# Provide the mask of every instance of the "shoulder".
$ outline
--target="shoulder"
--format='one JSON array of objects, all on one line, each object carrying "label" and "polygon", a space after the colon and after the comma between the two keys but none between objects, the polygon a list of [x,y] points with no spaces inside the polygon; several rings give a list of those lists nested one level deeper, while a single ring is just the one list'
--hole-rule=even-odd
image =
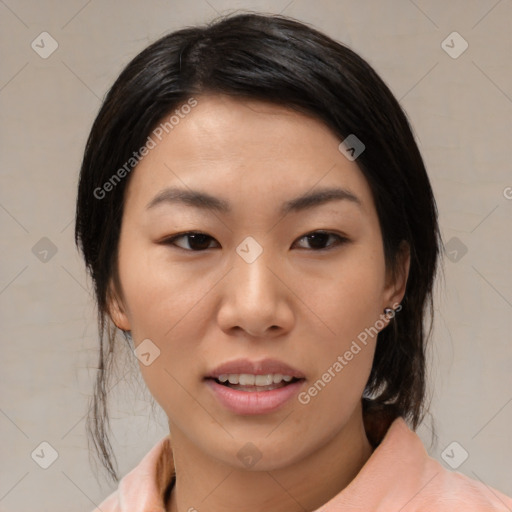
[{"label": "shoulder", "polygon": [[321,508],[321,512],[330,512],[364,510],[379,512],[397,511],[406,512],[452,512],[456,511],[473,512],[512,512],[512,498],[485,484],[456,471],[449,470],[427,453],[420,438],[408,425],[402,417],[396,417],[385,431],[383,437],[373,437],[378,441],[371,456],[352,482],[336,496]]},{"label": "shoulder", "polygon": [[[436,472],[431,481],[431,488],[425,487],[425,506],[436,505],[436,510],[443,511],[459,510],[456,505],[466,512],[481,512],[485,511],[512,512],[512,499],[496,489],[459,472],[447,470],[436,460],[429,458],[428,467]],[[427,510],[428,506],[417,510]]]},{"label": "shoulder", "polygon": [[[411,430],[402,417],[395,419],[379,447],[373,452],[381,457],[379,468],[383,471],[383,463],[394,463],[397,467],[394,471],[398,487],[396,494],[400,499],[401,512],[430,512],[434,510],[438,512],[445,512],[459,510],[466,512],[512,512],[512,499],[499,491],[485,484],[457,471],[449,470],[427,453],[419,436]],[[377,453],[380,448],[382,453]]]},{"label": "shoulder", "polygon": [[174,476],[174,466],[170,438],[168,434],[155,444],[152,448],[132,470],[121,479],[117,489],[100,503],[92,512],[153,512],[166,510],[164,501],[165,493]]}]

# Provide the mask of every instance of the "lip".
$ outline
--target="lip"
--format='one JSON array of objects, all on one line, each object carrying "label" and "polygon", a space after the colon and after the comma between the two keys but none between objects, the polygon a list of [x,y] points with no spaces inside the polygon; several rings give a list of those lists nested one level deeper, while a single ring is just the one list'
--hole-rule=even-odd
[{"label": "lip", "polygon": [[267,414],[275,411],[282,407],[296,395],[304,384],[304,380],[295,381],[283,387],[267,391],[244,391],[236,390],[221,384],[212,378],[208,378],[205,382],[212,391],[219,402],[227,409],[236,414],[250,415]]},{"label": "lip", "polygon": [[[205,377],[205,382],[221,405],[232,412],[239,414],[251,415],[271,413],[282,407],[295,395],[304,384],[305,376],[301,371],[279,360],[267,358],[257,361],[252,361],[248,359],[238,359],[222,363],[209,372]],[[256,375],[277,374],[288,375],[300,380],[292,382],[282,387],[266,391],[244,391],[233,389],[214,380],[223,374],[249,374]]]},{"label": "lip", "polygon": [[211,379],[217,378],[223,374],[251,374],[256,375],[277,374],[288,375],[300,379],[304,379],[305,375],[299,370],[279,360],[269,358],[257,361],[253,361],[246,359],[237,359],[223,363],[217,366],[204,377]]}]

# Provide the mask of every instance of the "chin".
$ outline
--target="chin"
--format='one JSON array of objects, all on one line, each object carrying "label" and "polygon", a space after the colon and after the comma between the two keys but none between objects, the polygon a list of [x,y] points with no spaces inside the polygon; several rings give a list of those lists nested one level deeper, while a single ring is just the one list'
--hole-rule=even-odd
[{"label": "chin", "polygon": [[[211,456],[236,469],[245,469],[248,471],[276,471],[300,462],[307,454],[303,439],[297,444],[298,436],[288,436],[284,439],[277,438],[269,440],[268,430],[260,436],[247,436],[247,441],[239,438],[224,446],[224,450],[220,449],[220,443],[216,445],[214,452],[210,452]],[[310,451],[314,451],[313,447]]]}]

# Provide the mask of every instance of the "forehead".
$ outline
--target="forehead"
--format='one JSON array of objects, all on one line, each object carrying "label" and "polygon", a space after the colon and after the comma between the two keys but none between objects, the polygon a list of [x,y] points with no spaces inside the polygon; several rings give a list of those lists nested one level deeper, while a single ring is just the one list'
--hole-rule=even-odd
[{"label": "forehead", "polygon": [[[160,141],[152,134],[156,144],[143,158],[133,172],[125,199],[136,202],[141,209],[163,188],[171,186],[208,190],[219,196],[238,198],[257,195],[284,199],[300,195],[315,187],[341,186],[351,191],[361,199],[363,209],[371,200],[371,194],[365,178],[355,162],[347,159],[339,150],[340,139],[323,123],[317,119],[286,107],[254,100],[234,98],[222,95],[197,96],[197,105],[186,114],[182,114],[172,126],[160,130]],[[163,123],[170,117],[164,116]]]}]

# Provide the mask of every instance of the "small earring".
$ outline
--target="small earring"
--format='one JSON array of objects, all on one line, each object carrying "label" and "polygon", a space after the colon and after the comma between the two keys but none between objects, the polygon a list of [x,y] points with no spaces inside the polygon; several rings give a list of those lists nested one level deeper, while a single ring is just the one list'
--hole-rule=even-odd
[{"label": "small earring", "polygon": [[395,313],[394,309],[387,307],[384,310],[384,314],[387,316],[391,316],[391,318],[393,318]]}]

